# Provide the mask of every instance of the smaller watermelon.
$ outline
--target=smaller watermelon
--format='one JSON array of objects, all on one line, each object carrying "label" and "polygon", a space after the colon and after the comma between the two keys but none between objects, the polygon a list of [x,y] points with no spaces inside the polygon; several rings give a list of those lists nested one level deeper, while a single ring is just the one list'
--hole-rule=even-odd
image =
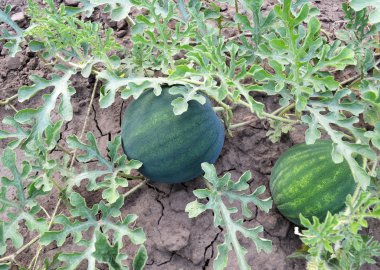
[{"label": "smaller watermelon", "polygon": [[170,183],[180,183],[194,179],[202,174],[201,163],[205,162],[214,163],[217,159],[222,149],[224,141],[224,128],[222,122],[215,113],[208,98],[205,104],[201,104],[195,100],[191,100],[187,111],[180,115],[174,115],[171,103],[180,95],[171,95],[168,87],[164,87],[161,94],[157,96],[150,90],[143,93],[140,97],[129,104],[125,112],[122,123],[122,141],[124,151],[129,158],[140,160],[143,164],[139,171],[153,182]]},{"label": "smaller watermelon", "polygon": [[356,185],[348,164],[345,160],[341,163],[335,164],[331,158],[332,146],[332,141],[318,141],[312,145],[301,144],[293,146],[280,156],[272,170],[270,182],[270,188],[274,203],[278,209],[287,219],[300,226],[299,213],[309,219],[315,216],[322,222],[329,211],[334,214],[344,209],[346,196],[354,192]]}]

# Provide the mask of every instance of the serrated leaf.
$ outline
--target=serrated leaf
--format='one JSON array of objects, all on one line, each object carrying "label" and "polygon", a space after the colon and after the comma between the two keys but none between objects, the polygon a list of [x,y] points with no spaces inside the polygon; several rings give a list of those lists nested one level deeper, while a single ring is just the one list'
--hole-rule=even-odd
[{"label": "serrated leaf", "polygon": [[0,9],[0,22],[3,22],[9,25],[16,33],[17,34],[10,34],[7,29],[3,28],[2,27],[1,32],[0,41],[6,41],[4,45],[4,47],[8,49],[8,52],[11,57],[15,56],[17,52],[21,51],[20,45],[24,39],[23,36],[24,30],[19,27],[11,18],[8,13],[7,10],[4,10]]},{"label": "serrated leaf", "polygon": [[258,236],[263,230],[262,225],[255,228],[245,228],[241,219],[235,221],[230,217],[237,212],[237,208],[228,208],[224,203],[223,198],[233,201],[239,202],[241,206],[243,216],[251,217],[252,213],[248,207],[250,203],[257,205],[260,209],[267,212],[272,207],[272,201],[270,198],[264,199],[260,199],[256,196],[262,195],[265,190],[265,186],[260,186],[252,193],[248,195],[244,193],[249,187],[247,181],[251,179],[251,175],[248,171],[242,175],[237,182],[231,181],[231,174],[225,174],[223,177],[219,178],[213,165],[206,163],[202,163],[202,168],[205,173],[204,178],[208,181],[210,185],[208,189],[195,190],[193,193],[200,199],[208,198],[208,202],[204,204],[196,200],[190,203],[186,207],[186,212],[188,212],[190,217],[195,217],[207,210],[212,210],[214,214],[214,226],[223,226],[226,230],[224,237],[224,242],[218,246],[218,253],[214,262],[214,269],[224,269],[227,265],[228,255],[229,251],[233,250],[237,258],[240,269],[251,269],[246,261],[245,256],[247,252],[238,241],[236,233],[239,232],[249,239],[255,244],[258,251],[264,250],[266,252],[270,252],[271,248],[271,241]]},{"label": "serrated leaf", "polygon": [[350,3],[351,6],[354,10],[359,11],[365,8],[373,7],[375,9],[370,13],[369,17],[369,20],[371,24],[379,23],[380,21],[380,1],[378,0],[351,0]]},{"label": "serrated leaf", "polygon": [[23,128],[18,122],[14,120],[14,118],[7,116],[9,117],[5,117],[2,121],[3,124],[13,127],[15,130],[14,132],[10,132],[2,130],[0,130],[0,140],[5,139],[14,139],[8,143],[8,148],[9,146],[12,150],[20,146],[24,140],[28,138],[30,131]]},{"label": "serrated leaf", "polygon": [[180,95],[183,97],[179,97],[175,99],[170,103],[173,107],[173,111],[175,115],[180,115],[188,110],[188,103],[192,100],[196,101],[203,105],[204,104],[206,103],[206,97],[196,92],[196,88],[190,90],[187,87],[174,85],[176,86],[172,86],[169,90],[169,93],[173,95]]},{"label": "serrated leaf", "polygon": [[[316,134],[316,128],[319,124],[329,135],[331,139],[335,144],[335,149],[342,155],[349,165],[355,181],[364,189],[370,184],[370,177],[362,167],[358,163],[353,156],[356,153],[363,155],[372,160],[376,159],[375,153],[366,145],[358,145],[344,141],[343,138],[343,133],[332,128],[332,124],[353,130],[355,130],[353,123],[357,122],[356,119],[349,121],[339,112],[330,112],[327,114],[322,114],[324,107],[319,107],[316,104],[316,107],[309,107],[307,108],[312,115],[313,116],[308,118],[310,129],[314,132],[306,135]],[[310,143],[313,143],[316,137],[314,136],[308,139]]]},{"label": "serrated leaf", "polygon": [[31,86],[24,86],[20,88],[18,93],[19,101],[22,102],[30,98],[40,91],[48,87],[54,87],[54,90],[50,94],[46,94],[43,96],[44,104],[40,107],[36,109],[25,109],[21,110],[15,115],[14,119],[21,124],[29,123],[32,119],[35,123],[29,136],[28,140],[42,135],[45,130],[51,123],[51,114],[55,108],[60,96],[61,100],[59,106],[58,112],[62,119],[69,122],[73,116],[73,111],[71,101],[71,96],[75,93],[75,89],[70,86],[69,80],[74,73],[74,70],[66,70],[65,74],[61,77],[55,74],[51,75],[51,80],[47,80],[37,76],[31,76],[31,80],[35,83]]},{"label": "serrated leaf", "polygon": [[[74,218],[80,218],[80,220],[71,220],[61,214],[54,219],[54,223],[62,225],[62,229],[45,232],[42,236],[40,241],[42,245],[47,245],[53,241],[57,241],[57,245],[63,245],[70,234],[73,237],[74,243],[84,250],[80,253],[62,253],[57,258],[65,264],[59,269],[76,269],[83,261],[87,261],[88,269],[95,269],[96,262],[106,262],[110,267],[110,269],[128,269],[120,262],[127,258],[127,254],[121,250],[123,247],[123,237],[128,237],[133,244],[142,245],[146,238],[144,233],[141,228],[130,228],[137,218],[135,215],[128,215],[122,221],[114,222],[106,207],[103,203],[99,204],[95,204],[91,209],[87,207],[85,199],[74,191],[70,196],[70,204],[72,205],[70,212]],[[122,199],[114,204],[108,206],[114,209],[114,214],[116,209],[120,209],[123,204]],[[85,231],[87,233],[91,231],[90,240],[84,240],[83,235]],[[113,239],[113,245],[109,244],[111,239]],[[98,213],[101,214],[99,220]]]},{"label": "serrated leaf", "polygon": [[[128,187],[128,182],[126,179],[118,177],[119,172],[129,175],[132,170],[140,168],[143,164],[141,162],[134,160],[127,161],[126,156],[117,154],[121,144],[121,136],[116,136],[113,141],[108,143],[108,152],[111,159],[110,160],[102,155],[99,150],[95,136],[90,131],[87,135],[88,144],[82,142],[74,135],[68,137],[67,142],[70,148],[83,151],[77,157],[80,162],[87,162],[93,160],[97,160],[99,163],[98,169],[89,170],[84,167],[81,172],[73,171],[63,171],[62,174],[67,177],[67,192],[70,192],[75,185],[79,186],[83,180],[88,179],[89,181],[87,187],[88,190],[96,190],[103,189],[102,197],[112,204],[117,201],[120,196],[118,189],[120,187]],[[96,181],[101,178],[103,178],[103,180],[99,182]]]}]

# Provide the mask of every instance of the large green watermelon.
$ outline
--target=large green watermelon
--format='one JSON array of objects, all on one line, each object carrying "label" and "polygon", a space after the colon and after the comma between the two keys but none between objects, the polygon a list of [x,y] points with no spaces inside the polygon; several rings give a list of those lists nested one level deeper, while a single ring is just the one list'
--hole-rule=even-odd
[{"label": "large green watermelon", "polygon": [[322,221],[325,217],[328,211],[334,214],[344,209],[346,196],[354,192],[356,185],[348,164],[345,160],[341,163],[335,164],[331,158],[332,146],[332,141],[318,141],[312,145],[300,144],[292,147],[282,154],[276,163],[271,173],[270,188],[274,202],[278,209],[284,216],[295,224],[300,225],[299,214],[302,213],[305,217],[309,219],[313,216],[317,217]]},{"label": "large green watermelon", "polygon": [[190,101],[188,110],[181,115],[176,116],[173,112],[172,101],[179,96],[169,94],[168,88],[163,88],[161,95],[157,96],[151,91],[146,91],[136,100],[130,103],[125,112],[122,122],[122,141],[124,151],[129,158],[140,160],[144,164],[139,171],[152,181],[167,183],[178,183],[193,179],[202,174],[201,163],[205,162],[214,163],[219,155],[224,144],[224,128],[221,121],[214,112],[209,100],[203,105],[196,101]]}]

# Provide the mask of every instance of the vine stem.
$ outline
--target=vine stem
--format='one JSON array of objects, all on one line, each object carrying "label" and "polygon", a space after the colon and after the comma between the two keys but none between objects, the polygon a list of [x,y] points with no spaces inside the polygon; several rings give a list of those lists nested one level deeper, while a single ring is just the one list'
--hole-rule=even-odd
[{"label": "vine stem", "polygon": [[145,180],[143,181],[124,194],[123,197],[125,198],[129,196],[145,185],[147,182],[147,180]]},{"label": "vine stem", "polygon": [[235,129],[249,124],[256,121],[258,119],[254,118],[256,119],[252,119],[247,121],[234,124],[231,125],[230,124],[229,129]]},{"label": "vine stem", "polygon": [[[89,105],[88,106],[86,114],[84,123],[81,131],[80,136],[79,138],[82,139],[85,132],[87,126],[88,120],[92,106],[94,99],[98,83],[98,79],[97,77],[93,88],[93,89]],[[70,163],[70,167],[71,169],[74,164],[76,156],[76,150],[74,150],[72,158]]]},{"label": "vine stem", "polygon": [[[296,120],[289,119],[281,117],[271,114],[264,112],[262,112],[262,115],[265,117],[276,120],[288,123],[298,123],[298,121]],[[243,105],[249,108],[251,108],[251,107],[247,102],[240,100],[239,99],[238,103]]]},{"label": "vine stem", "polygon": [[62,146],[58,144],[57,143],[56,147],[67,154],[70,155],[72,154],[72,151],[69,150]]},{"label": "vine stem", "polygon": [[57,53],[55,56],[60,60],[66,64],[72,67],[82,69],[84,68],[84,65],[77,64],[66,60],[65,61],[64,57],[63,57]]},{"label": "vine stem", "polygon": [[[350,87],[359,80],[361,79],[361,75],[359,74],[357,75],[356,75],[340,83],[340,88],[344,88],[347,84],[349,89],[349,87]],[[371,70],[378,66],[380,63],[380,59],[378,60],[377,60],[373,66],[368,70]]]},{"label": "vine stem", "polygon": [[55,185],[60,192],[64,191],[63,190],[60,186],[55,180],[53,177],[49,177],[50,181]]},{"label": "vine stem", "polygon": [[287,112],[295,107],[295,103],[292,103],[286,106],[283,106],[279,108],[271,113],[273,115],[277,115],[277,113],[280,117],[281,116]]},{"label": "vine stem", "polygon": [[19,94],[16,94],[3,100],[0,100],[0,106],[3,106],[8,104],[12,101],[16,99],[17,99],[18,95]]},{"label": "vine stem", "polygon": [[[22,247],[12,254],[4,257],[2,258],[0,258],[0,262],[13,261],[15,260],[15,257],[22,253],[24,250],[28,248],[41,238],[41,235],[37,235],[27,243],[24,245]],[[50,229],[53,220],[57,212],[61,199],[59,199],[57,204],[55,208],[51,217],[50,216],[50,221],[48,227]],[[33,257],[33,259],[32,262],[34,259]],[[29,267],[30,268],[31,264]]]},{"label": "vine stem", "polygon": [[126,17],[127,22],[131,24],[132,26],[136,25],[135,21],[127,14]]},{"label": "vine stem", "polygon": [[[39,244],[38,249],[36,255],[35,255],[30,263],[28,268],[30,269],[33,263],[33,268],[31,269],[36,269],[36,268],[38,261],[39,255],[42,249],[42,248]],[[53,223],[53,221],[57,213],[59,206],[61,202],[61,198],[60,197],[56,205],[51,217],[48,225],[48,229],[46,230],[50,230],[51,227]],[[37,240],[42,236],[40,234]]]},{"label": "vine stem", "polygon": [[373,163],[372,167],[370,171],[370,173],[373,177],[375,173],[375,172],[378,162],[378,160],[375,160]]},{"label": "vine stem", "polygon": [[15,112],[16,113],[18,113],[18,111],[15,107],[15,106],[10,103],[7,105],[12,108]]},{"label": "vine stem", "polygon": [[22,246],[22,247],[12,254],[4,257],[2,258],[0,258],[0,263],[2,262],[13,261],[17,255],[18,255],[35,243],[35,242],[39,240],[40,236],[41,235],[38,235],[32,239],[26,244]]},{"label": "vine stem", "polygon": [[212,186],[211,185],[207,179],[203,178],[204,181],[208,189],[212,190]]},{"label": "vine stem", "polygon": [[[235,14],[239,14],[238,0],[235,0],[234,2],[235,10]],[[241,33],[241,28],[239,23],[237,24],[238,32]]]},{"label": "vine stem", "polygon": [[222,107],[213,107],[214,112],[220,112],[224,111],[224,108]]}]

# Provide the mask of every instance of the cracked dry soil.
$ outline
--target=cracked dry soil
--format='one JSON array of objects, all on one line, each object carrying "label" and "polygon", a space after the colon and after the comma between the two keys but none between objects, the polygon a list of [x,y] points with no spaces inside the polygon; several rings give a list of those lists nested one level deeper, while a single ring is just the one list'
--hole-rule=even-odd
[{"label": "cracked dry soil", "polygon": [[[180,269],[189,270],[212,269],[212,262],[216,255],[216,246],[223,241],[223,230],[213,226],[213,217],[211,212],[207,212],[194,219],[189,219],[184,211],[187,203],[196,199],[191,191],[204,186],[201,178],[184,184],[169,185],[152,183],[145,186],[127,198],[122,209],[123,214],[134,213],[139,216],[137,225],[143,227],[148,239],[146,243],[149,256],[146,270],[175,270]],[[246,127],[235,130],[233,137],[227,137],[223,150],[216,164],[218,174],[230,172],[235,179],[248,169],[254,174],[250,184],[252,190],[263,184],[268,188],[264,196],[270,196],[268,183],[271,169],[280,154],[294,144],[303,142],[305,127],[297,126],[288,134],[283,136],[280,142],[273,144],[266,136],[269,126],[268,122],[257,119]],[[273,241],[273,254],[257,253],[254,245],[242,237],[240,239],[248,251],[247,259],[253,269],[272,270],[305,269],[305,261],[286,258],[292,252],[301,247],[301,242],[294,234],[294,226],[281,216],[274,206],[267,215],[250,205],[255,217],[244,221],[246,226],[253,227],[261,224],[265,229],[263,236]],[[20,86],[30,84],[29,75],[34,74],[47,77],[50,73],[32,52],[26,48],[14,58],[7,57],[0,44],[0,100],[15,94]],[[100,149],[105,153],[107,142],[120,132],[121,115],[129,102],[117,98],[115,103],[107,109],[100,109],[97,102],[92,106],[87,130],[93,132],[98,140]],[[82,127],[95,78],[85,79],[76,74],[72,81],[77,93],[72,98],[75,116],[73,121],[66,123],[60,140],[64,145],[64,139],[71,134],[78,134]],[[321,9],[320,18],[325,29],[332,33],[341,26],[337,21],[343,18],[340,8],[342,1],[329,0],[327,1],[311,1]],[[96,13],[93,19],[104,23],[115,29],[121,44],[129,45],[128,36],[119,33],[128,33],[128,26],[110,22],[106,15]],[[76,190],[86,197],[89,206],[101,200],[101,193],[88,193],[85,188],[85,182]],[[12,13],[22,12],[25,8],[25,1],[21,0],[0,1],[1,9],[7,2],[13,6]],[[29,101],[22,103],[13,103],[16,108],[35,107],[41,105],[41,93]],[[268,111],[274,110],[278,101],[276,97],[256,96],[257,99],[265,103]],[[254,118],[246,109],[237,108],[235,115],[235,122],[245,121]],[[53,192],[50,197],[40,203],[50,212],[53,211],[58,196],[57,192]],[[20,261],[27,263],[33,258],[37,246],[33,245],[22,254]],[[42,259],[52,257],[57,248],[54,242],[42,250]],[[380,241],[379,224],[372,223],[368,231]],[[10,108],[0,106],[0,119],[14,113]],[[234,270],[238,268],[235,257],[231,253],[228,269]],[[69,251],[77,250],[70,238],[62,249]],[[28,233],[21,223],[21,232],[26,238],[26,242],[35,235]],[[342,80],[352,75],[352,71],[346,71],[337,75]],[[363,267],[363,269],[380,269],[380,262],[376,265]],[[233,16],[233,9],[225,7],[226,16]],[[127,242],[125,247],[132,253],[137,250]],[[263,9],[267,9],[273,5],[273,1],[267,1]],[[0,167],[0,176],[9,174],[4,168]],[[6,141],[0,141],[0,149],[5,149]],[[54,155],[60,158],[60,151],[55,151]],[[28,23],[26,18],[19,24],[24,25]],[[11,193],[8,198],[13,199],[16,195]],[[138,183],[131,181],[130,187]],[[67,211],[62,205],[60,211]],[[80,269],[87,269],[84,263]],[[0,130],[5,127],[0,122]],[[103,266],[99,265],[100,269],[107,269]],[[223,33],[228,36],[234,33]],[[91,161],[87,166],[92,167]]]}]

